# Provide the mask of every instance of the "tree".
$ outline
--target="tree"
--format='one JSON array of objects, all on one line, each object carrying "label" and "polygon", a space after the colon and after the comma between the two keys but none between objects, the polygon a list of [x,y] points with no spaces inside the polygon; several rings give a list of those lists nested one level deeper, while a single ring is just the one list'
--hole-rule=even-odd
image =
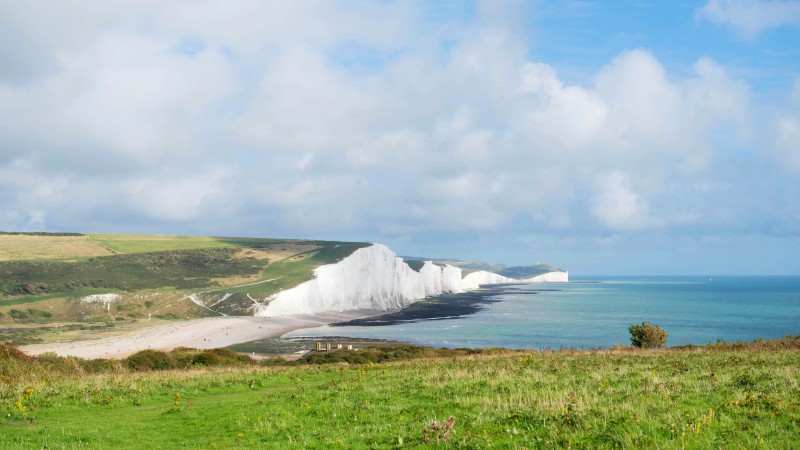
[{"label": "tree", "polygon": [[629,327],[629,331],[631,335],[631,345],[641,348],[661,348],[665,347],[667,337],[668,333],[660,327],[649,322],[642,322],[641,325],[634,324]]}]

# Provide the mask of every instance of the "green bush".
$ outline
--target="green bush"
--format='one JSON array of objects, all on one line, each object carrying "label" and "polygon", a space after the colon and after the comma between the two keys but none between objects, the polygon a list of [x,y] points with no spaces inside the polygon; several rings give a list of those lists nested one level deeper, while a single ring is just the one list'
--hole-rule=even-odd
[{"label": "green bush", "polygon": [[168,354],[162,351],[150,350],[143,350],[132,355],[126,358],[126,363],[129,368],[137,371],[160,370],[166,370],[176,368],[175,360]]},{"label": "green bush", "polygon": [[10,317],[13,319],[18,320],[26,319],[30,316],[25,312],[20,310],[15,309],[11,309],[9,312]]},{"label": "green bush", "polygon": [[185,368],[203,366],[233,366],[247,364],[255,364],[255,361],[248,356],[240,354],[231,350],[222,348],[202,350],[184,347],[177,347],[168,353],[176,368]]},{"label": "green bush", "polygon": [[191,357],[191,365],[202,366],[215,366],[222,365],[222,358],[215,354],[210,352],[202,352],[196,354]]},{"label": "green bush", "polygon": [[46,318],[50,318],[52,317],[52,313],[45,311],[38,310],[31,308],[27,310],[29,314],[30,315],[34,317]]},{"label": "green bush", "polygon": [[631,344],[636,347],[643,348],[661,348],[665,347],[668,333],[660,327],[649,322],[642,322],[640,325],[634,324],[629,327],[629,331],[631,335]]}]

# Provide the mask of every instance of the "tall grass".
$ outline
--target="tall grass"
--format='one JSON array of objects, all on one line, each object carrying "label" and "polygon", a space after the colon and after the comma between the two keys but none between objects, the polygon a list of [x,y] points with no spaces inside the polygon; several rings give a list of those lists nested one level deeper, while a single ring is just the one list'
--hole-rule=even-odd
[{"label": "tall grass", "polygon": [[599,351],[556,351],[526,352],[497,349],[483,352],[423,350],[406,358],[382,363],[269,366],[248,365],[136,372],[121,362],[99,362],[96,368],[74,359],[47,366],[46,358],[30,358],[0,346],[0,447],[9,448],[110,448],[230,448],[238,446],[257,448],[392,448],[396,447],[509,448],[795,448],[800,447],[800,339],[795,337],[776,341],[648,351],[623,348]]}]

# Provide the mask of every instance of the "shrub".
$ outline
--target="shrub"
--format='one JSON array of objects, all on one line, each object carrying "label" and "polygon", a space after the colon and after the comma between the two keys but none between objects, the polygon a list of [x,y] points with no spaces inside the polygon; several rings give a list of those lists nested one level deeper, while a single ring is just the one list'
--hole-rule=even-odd
[{"label": "shrub", "polygon": [[30,316],[29,315],[23,311],[15,309],[11,309],[9,312],[9,316],[13,319],[17,320],[18,319],[26,319]]},{"label": "shrub", "polygon": [[52,313],[45,311],[38,310],[31,308],[27,310],[30,316],[44,318],[50,318],[52,317]]},{"label": "shrub", "polygon": [[223,362],[221,357],[215,353],[209,352],[204,351],[196,354],[191,358],[191,365],[206,366],[213,366],[222,365]]},{"label": "shrub", "polygon": [[129,368],[137,371],[160,370],[165,370],[172,369],[176,367],[174,360],[165,352],[153,350],[142,350],[126,358],[126,363]]},{"label": "shrub", "polygon": [[222,348],[202,350],[184,347],[178,347],[169,352],[169,357],[173,360],[175,367],[187,368],[193,366],[231,366],[247,364],[253,364],[256,362],[248,356],[240,354],[231,350]]},{"label": "shrub", "polygon": [[0,344],[0,361],[6,363],[11,360],[17,360],[22,361],[29,362],[33,359],[12,345],[8,344]]},{"label": "shrub", "polygon": [[629,327],[629,331],[631,335],[631,344],[636,347],[643,348],[661,348],[665,347],[667,337],[668,333],[660,327],[649,322],[642,322],[640,325],[634,324]]},{"label": "shrub", "polygon": [[207,350],[207,352],[213,353],[220,358],[223,363],[227,365],[244,364],[250,364],[255,362],[252,358],[246,355],[241,354],[229,349],[223,348],[218,348],[216,349]]}]

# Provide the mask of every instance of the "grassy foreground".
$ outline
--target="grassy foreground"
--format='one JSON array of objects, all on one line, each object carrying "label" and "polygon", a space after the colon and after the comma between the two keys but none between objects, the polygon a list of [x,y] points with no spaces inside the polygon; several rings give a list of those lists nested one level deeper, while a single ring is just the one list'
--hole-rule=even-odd
[{"label": "grassy foreground", "polygon": [[292,365],[284,367],[245,366],[132,373],[120,364],[106,363],[105,373],[86,374],[76,360],[71,371],[49,369],[44,359],[27,360],[9,357],[0,366],[0,448],[332,448],[380,448],[441,446],[448,448],[797,448],[800,444],[800,355],[797,337],[745,345],[715,345],[702,348],[642,351],[625,348],[605,351],[516,352],[500,350],[424,354],[452,355],[393,362],[346,365]]}]

